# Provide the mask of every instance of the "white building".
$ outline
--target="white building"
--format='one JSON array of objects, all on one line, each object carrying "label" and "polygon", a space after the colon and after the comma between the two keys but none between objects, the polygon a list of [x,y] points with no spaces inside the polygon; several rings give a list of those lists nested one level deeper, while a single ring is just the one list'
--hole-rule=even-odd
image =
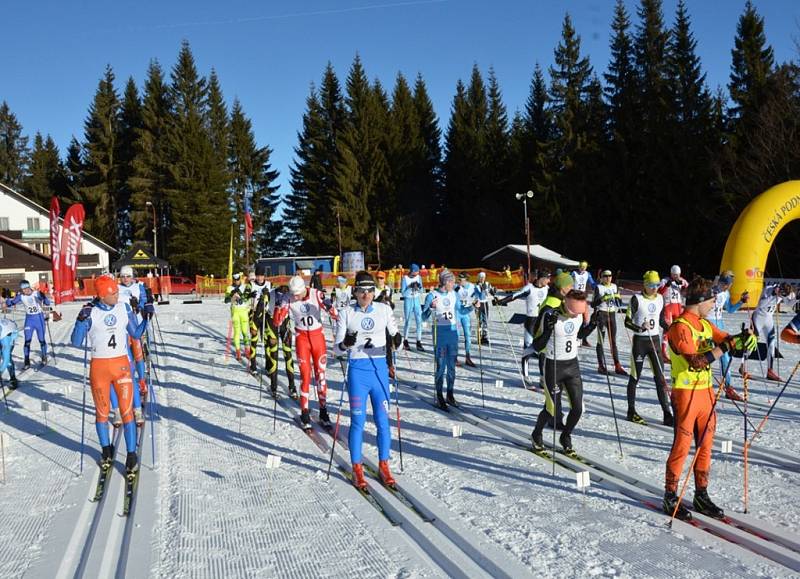
[{"label": "white building", "polygon": [[[33,202],[14,190],[0,183],[0,285],[14,287],[22,278],[34,283],[44,280],[52,285],[52,277],[49,265],[45,266],[41,256],[50,256],[50,235],[49,210]],[[115,249],[84,231],[80,247],[77,277],[82,278],[109,272],[110,254],[117,253]],[[21,259],[18,251],[20,243],[31,249],[30,255],[40,259]]]}]

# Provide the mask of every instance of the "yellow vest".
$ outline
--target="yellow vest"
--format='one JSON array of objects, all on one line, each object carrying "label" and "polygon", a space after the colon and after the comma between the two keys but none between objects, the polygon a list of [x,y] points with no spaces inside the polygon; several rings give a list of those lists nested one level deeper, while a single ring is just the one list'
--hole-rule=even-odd
[{"label": "yellow vest", "polygon": [[[703,390],[712,387],[712,370],[710,364],[706,369],[700,370],[691,369],[685,356],[674,352],[670,346],[669,351],[671,363],[672,389]],[[688,321],[679,317],[674,322],[685,324],[691,330],[693,341],[697,346],[697,354],[704,354],[712,350],[716,346],[712,338],[713,334],[710,323],[704,319],[700,319],[703,329],[698,331]]]}]

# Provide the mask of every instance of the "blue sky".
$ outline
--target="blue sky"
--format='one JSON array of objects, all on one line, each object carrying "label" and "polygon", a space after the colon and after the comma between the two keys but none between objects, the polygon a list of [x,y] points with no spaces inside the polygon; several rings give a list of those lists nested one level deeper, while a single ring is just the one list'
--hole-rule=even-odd
[{"label": "blue sky", "polygon": [[[6,100],[29,136],[38,131],[51,134],[63,153],[72,135],[82,138],[83,120],[106,64],[114,66],[120,92],[131,74],[141,87],[150,58],[157,58],[168,71],[173,65],[182,40],[188,39],[202,74],[216,68],[228,104],[237,96],[253,122],[258,143],[273,148],[273,166],[280,171],[281,194],[288,192],[288,173],[310,83],[319,81],[326,63],[331,61],[343,83],[355,53],[359,53],[370,78],[378,77],[389,91],[399,70],[410,79],[422,73],[444,131],[457,79],[467,79],[475,62],[484,72],[494,66],[510,116],[525,103],[535,62],[550,66],[565,12],[569,12],[595,70],[602,74],[608,63],[613,0],[493,0],[366,0],[245,2],[241,0],[217,1],[160,1],[68,2],[53,1],[5,3],[3,11],[0,100]],[[736,24],[745,0],[687,0],[687,4],[710,88],[727,85]],[[758,0],[753,3],[765,20],[767,37],[779,61],[797,59],[800,34],[800,1]],[[677,0],[664,0],[665,21],[671,25]],[[625,0],[635,25],[638,1]]]}]

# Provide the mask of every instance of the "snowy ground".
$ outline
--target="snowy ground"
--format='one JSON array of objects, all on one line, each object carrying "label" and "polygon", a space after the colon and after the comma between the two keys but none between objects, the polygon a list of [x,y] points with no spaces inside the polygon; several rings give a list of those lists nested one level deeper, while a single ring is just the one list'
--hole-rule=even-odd
[{"label": "snowy ground", "polygon": [[[355,491],[335,465],[330,480],[325,480],[328,458],[293,422],[294,403],[285,398],[273,414],[273,400],[260,396],[258,382],[224,354],[228,309],[218,301],[208,299],[201,305],[183,305],[177,301],[159,308],[156,342],[158,416],[146,427],[142,451],[143,469],[135,511],[128,527],[121,516],[122,476],[116,475],[91,535],[96,505],[87,501],[96,483],[98,448],[87,391],[86,458],[80,474],[83,350],[65,346],[77,306],[66,306],[64,321],[52,325],[58,361],[39,372],[21,375],[22,387],[8,396],[9,411],[0,410],[4,463],[0,520],[0,577],[108,576],[149,577],[488,576],[753,577],[791,576],[798,571],[683,523],[667,528],[667,518],[621,491],[614,479],[594,480],[586,492],[578,491],[573,474],[514,445],[509,437],[528,437],[543,397],[522,387],[511,348],[520,352],[521,327],[501,324],[523,304],[492,310],[491,348],[472,346],[472,358],[483,358],[484,409],[479,370],[458,367],[456,393],[468,412],[487,418],[494,431],[454,413],[444,414],[430,406],[433,363],[428,332],[423,340],[428,353],[408,352],[397,357],[403,440],[403,473],[400,468],[394,419],[392,465],[402,489],[436,521],[428,523],[401,505],[402,525],[394,526]],[[586,394],[586,411],[572,439],[578,452],[623,470],[658,502],[672,432],[662,426],[650,372],[640,381],[638,411],[653,425],[645,427],[624,421],[626,378],[610,377],[624,455],[620,458],[606,377],[597,374],[594,348],[580,350]],[[791,543],[800,533],[796,488],[800,482],[800,443],[792,428],[800,414],[800,391],[795,380],[789,385],[750,455],[749,516],[772,526]],[[730,402],[720,401],[710,494],[730,514],[742,513],[743,464],[740,444],[729,454],[719,453],[722,440],[742,441],[743,417]],[[753,379],[749,412],[757,425],[778,388]],[[328,370],[330,406],[337,408],[342,378],[338,362],[330,360]],[[800,356],[787,345],[780,371],[787,376]],[[375,461],[374,427],[368,421],[364,458]],[[619,337],[625,367],[630,344],[622,328]],[[375,483],[376,496],[390,505],[393,498]],[[267,468],[270,454],[283,458],[279,468]],[[738,327],[745,314],[731,316],[729,327]],[[335,464],[348,457],[339,445]],[[463,428],[462,437],[453,438],[453,425]],[[750,371],[760,377],[759,363],[750,363]],[[349,425],[345,399],[341,424]],[[131,545],[118,561],[123,540]]]}]

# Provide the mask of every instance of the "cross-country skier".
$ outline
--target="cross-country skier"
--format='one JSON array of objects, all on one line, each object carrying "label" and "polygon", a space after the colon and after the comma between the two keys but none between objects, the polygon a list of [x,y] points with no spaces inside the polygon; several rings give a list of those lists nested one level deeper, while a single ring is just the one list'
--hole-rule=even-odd
[{"label": "cross-country skier", "polygon": [[767,349],[767,368],[766,378],[769,380],[783,382],[782,378],[774,371],[773,367],[777,343],[774,315],[782,301],[795,299],[791,285],[787,283],[773,283],[765,285],[752,317],[753,328],[758,338],[766,343]]},{"label": "cross-country skier", "polygon": [[154,314],[153,303],[146,303],[142,310],[143,321],[138,322],[128,303],[119,302],[119,289],[116,280],[111,275],[104,275],[95,280],[96,299],[82,307],[78,315],[71,337],[72,346],[80,347],[85,340],[92,353],[89,374],[92,394],[96,410],[96,428],[102,448],[101,465],[110,469],[113,453],[109,435],[108,418],[110,407],[110,388],[114,387],[119,401],[127,450],[126,469],[129,475],[138,469],[136,431],[133,409],[133,383],[130,370],[130,359],[128,353],[128,337],[139,340],[146,330],[149,318]]},{"label": "cross-country skier", "polygon": [[637,385],[641,376],[645,358],[649,360],[654,377],[658,400],[663,412],[663,425],[671,426],[675,423],[670,408],[668,394],[668,389],[663,371],[659,345],[661,340],[659,328],[668,329],[663,314],[663,298],[657,291],[660,285],[660,278],[657,271],[646,271],[643,277],[643,289],[641,293],[634,294],[631,298],[624,325],[633,331],[631,355],[632,362],[630,375],[627,387],[627,399],[628,405],[627,420],[644,425],[646,423],[637,413],[635,407]]},{"label": "cross-country skier", "polygon": [[404,339],[403,343],[406,350],[410,349],[408,341],[408,335],[409,323],[413,315],[416,326],[416,349],[419,351],[424,351],[421,340],[422,333],[421,303],[423,292],[423,279],[420,273],[420,267],[416,264],[411,264],[410,269],[408,274],[403,276],[401,284],[401,293],[403,297],[404,305],[404,324],[403,333]]},{"label": "cross-country skier", "polygon": [[[278,348],[279,344],[283,353],[284,362],[288,383],[288,390],[290,397],[296,399],[298,395],[295,384],[294,367],[294,362],[292,350],[292,335],[289,316],[285,317],[280,324],[275,324],[275,308],[289,304],[291,296],[288,285],[282,285],[269,291],[269,297],[261,301],[267,305],[264,312],[266,326],[265,331],[266,372],[270,379],[270,386],[273,397],[277,395]],[[262,312],[257,311],[255,319],[261,321]]]},{"label": "cross-country skier", "polygon": [[[257,351],[260,338],[264,342],[265,354],[269,347],[268,340],[265,335],[267,327],[265,307],[269,300],[271,284],[266,278],[266,266],[262,264],[256,264],[253,279],[249,284],[251,304],[249,314],[250,350],[249,351],[249,371],[254,375],[257,371]],[[274,345],[277,347],[277,341]]]},{"label": "cross-country skier", "polygon": [[[724,313],[734,313],[743,305],[747,303],[749,296],[747,291],[743,292],[740,301],[735,304],[731,304],[730,297],[730,288],[733,282],[734,276],[732,271],[728,270],[721,273],[714,288],[716,296],[711,318],[714,324],[720,329],[725,330]],[[725,389],[725,394],[727,398],[735,401],[742,401],[741,397],[734,389],[732,385],[732,374],[731,370],[732,360],[730,354],[726,352],[720,359],[721,368],[726,382]]]},{"label": "cross-country skier", "polygon": [[488,330],[489,310],[489,306],[493,298],[496,294],[496,289],[487,281],[485,272],[482,271],[478,273],[478,281],[476,286],[480,295],[479,302],[479,306],[477,311],[480,330],[480,334],[479,338],[482,345],[489,345]]},{"label": "cross-country skier", "polygon": [[296,275],[290,279],[289,286],[290,298],[288,302],[276,305],[273,317],[276,327],[281,326],[286,316],[290,314],[295,328],[295,344],[301,379],[301,421],[305,429],[311,428],[309,405],[309,389],[311,378],[312,366],[315,375],[319,405],[319,421],[324,425],[330,425],[330,419],[326,405],[327,383],[326,378],[327,350],[320,311],[325,310],[333,320],[338,320],[338,314],[331,301],[319,290],[307,288],[302,277]]},{"label": "cross-country skier", "polygon": [[614,364],[615,373],[623,376],[628,374],[620,364],[616,338],[617,331],[616,314],[623,304],[616,284],[612,283],[612,271],[604,270],[601,274],[601,282],[595,288],[592,306],[595,310],[593,317],[593,322],[598,330],[598,341],[596,347],[596,351],[598,363],[598,372],[602,374],[608,374],[603,347],[607,333]]},{"label": "cross-country skier", "polygon": [[44,293],[40,291],[35,292],[28,281],[24,280],[20,284],[20,291],[12,298],[6,300],[6,307],[12,307],[20,302],[25,310],[24,331],[24,342],[23,351],[24,357],[23,370],[30,367],[30,347],[34,331],[35,332],[41,349],[41,367],[47,363],[47,344],[45,334],[45,320],[42,305],[50,305],[50,301]]},{"label": "cross-country skier", "polygon": [[528,355],[523,354],[521,363],[523,378],[527,385],[530,381],[529,368],[529,359],[537,351],[532,348],[536,323],[541,307],[548,295],[550,279],[550,271],[542,270],[537,270],[534,283],[530,281],[520,290],[496,301],[497,305],[504,305],[518,299],[525,299],[526,313],[524,325],[524,334],[523,345],[526,352],[530,351]]},{"label": "cross-country skier", "polygon": [[470,282],[466,272],[459,273],[459,285],[455,287],[456,294],[462,306],[462,312],[458,317],[458,321],[461,327],[465,343],[465,365],[472,367],[476,366],[470,357],[471,333],[471,315],[480,298],[480,293],[475,285]]},{"label": "cross-country skier", "polygon": [[[394,311],[395,307],[393,300],[394,291],[391,286],[387,285],[387,274],[383,271],[378,271],[375,276],[376,284],[375,296],[374,301],[379,303],[383,303],[387,305]],[[394,379],[395,375],[394,363],[392,354],[393,350],[390,340],[387,335],[386,359],[390,378]]]},{"label": "cross-country skier", "polygon": [[[439,287],[428,294],[422,309],[422,317],[426,320],[434,315],[433,325],[436,367],[435,372],[435,383],[438,406],[445,411],[448,404],[458,406],[454,396],[455,368],[458,351],[458,334],[457,317],[469,312],[462,304],[454,290],[455,284],[455,275],[448,270],[444,269],[439,273]],[[443,393],[443,386],[445,370],[447,374],[447,392],[446,399]]]},{"label": "cross-country skier", "polygon": [[541,310],[538,327],[542,328],[534,340],[532,347],[538,351],[544,353],[545,362],[543,368],[545,399],[545,406],[539,414],[532,435],[532,445],[536,452],[544,450],[542,434],[545,426],[560,410],[559,406],[560,392],[565,390],[570,400],[570,411],[567,416],[559,441],[565,453],[574,454],[571,438],[571,433],[581,417],[583,406],[583,388],[577,354],[583,333],[587,329],[581,323],[583,312],[586,307],[586,293],[575,290],[570,290],[557,308],[546,307]]},{"label": "cross-country skier", "polygon": [[233,273],[233,284],[228,287],[224,299],[224,303],[231,304],[231,320],[233,336],[233,343],[236,360],[242,360],[240,347],[242,339],[244,341],[245,358],[249,359],[250,352],[249,343],[251,338],[249,328],[249,316],[251,305],[249,285],[242,278],[241,273]]},{"label": "cross-country skier", "polygon": [[[596,288],[597,284],[592,275],[587,269],[588,267],[588,261],[582,260],[579,264],[578,269],[571,272],[574,282],[574,289],[586,292],[592,291]],[[583,325],[585,326],[589,324],[590,316],[590,308],[587,308],[583,316]],[[584,336],[581,346],[590,347],[590,345]]]},{"label": "cross-country skier", "polygon": [[335,341],[337,350],[348,353],[347,388],[350,403],[351,425],[348,436],[348,443],[354,478],[354,486],[366,490],[367,484],[364,478],[362,459],[363,432],[367,413],[367,397],[371,401],[373,417],[376,425],[379,463],[379,476],[385,485],[392,486],[396,484],[389,467],[391,439],[388,416],[389,402],[389,375],[385,357],[390,344],[385,339],[390,336],[396,349],[401,345],[402,337],[397,327],[391,308],[387,304],[374,302],[375,283],[371,275],[365,271],[356,273],[354,289],[357,305],[342,312]]},{"label": "cross-country skier", "polygon": [[781,332],[780,336],[783,341],[793,344],[800,344],[800,314],[799,312]]},{"label": "cross-country skier", "polygon": [[14,345],[19,333],[16,323],[9,319],[4,318],[0,320],[0,380],[2,380],[2,373],[7,369],[9,373],[9,388],[14,391],[19,385],[16,377],[15,370],[12,358],[12,353]]},{"label": "cross-country skier", "polygon": [[707,491],[716,420],[714,408],[715,394],[711,365],[725,353],[731,350],[751,350],[756,347],[756,337],[747,331],[732,337],[706,320],[714,306],[714,294],[711,282],[696,276],[686,289],[686,306],[683,312],[672,324],[667,332],[671,362],[672,391],[671,398],[675,421],[673,444],[666,464],[665,491],[663,502],[663,510],[671,515],[678,506],[676,517],[685,520],[691,519],[691,513],[678,502],[677,490],[682,470],[694,439],[697,454],[694,466],[695,492],[693,504],[698,512],[716,518],[722,518],[725,513],[710,500]]},{"label": "cross-country skier", "polygon": [[[681,276],[681,268],[677,265],[672,265],[670,269],[670,276],[661,280],[661,286],[658,291],[664,298],[664,315],[667,324],[671,324],[673,320],[679,316],[683,309],[683,298],[682,293],[688,286],[688,281]],[[667,352],[667,336],[665,332],[662,343],[662,358],[665,363],[670,363],[670,357]]]}]

